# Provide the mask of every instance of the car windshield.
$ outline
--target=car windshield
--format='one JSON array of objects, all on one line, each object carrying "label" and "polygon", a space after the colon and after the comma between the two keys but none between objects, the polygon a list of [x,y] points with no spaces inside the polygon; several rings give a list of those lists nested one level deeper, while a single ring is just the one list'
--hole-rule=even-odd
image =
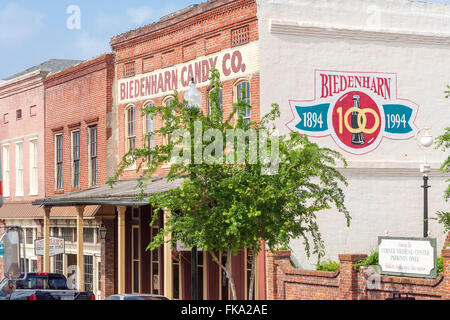
[{"label": "car windshield", "polygon": [[17,281],[17,289],[30,289],[53,290],[62,290],[67,289],[67,285],[66,280],[63,276],[57,275],[44,275],[28,274],[26,279],[21,281]]}]

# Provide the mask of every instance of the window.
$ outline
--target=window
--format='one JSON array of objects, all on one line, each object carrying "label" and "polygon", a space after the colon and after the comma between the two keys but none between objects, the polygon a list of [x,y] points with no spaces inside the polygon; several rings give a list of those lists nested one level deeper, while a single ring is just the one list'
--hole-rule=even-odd
[{"label": "window", "polygon": [[127,153],[129,150],[133,154],[136,147],[136,122],[135,107],[136,106],[132,105],[125,110],[126,116],[126,141]]},{"label": "window", "polygon": [[232,30],[231,33],[231,45],[232,47],[242,45],[248,43],[250,40],[249,30],[249,26],[246,26],[241,28]]},{"label": "window", "polygon": [[84,280],[85,284],[84,291],[93,291],[93,256],[84,255]]},{"label": "window", "polygon": [[89,142],[89,147],[88,145],[89,151],[89,186],[93,186],[97,185],[98,181],[98,161],[97,154],[98,150],[97,139],[97,127],[96,125],[88,128]]},{"label": "window", "polygon": [[140,291],[140,250],[139,231],[139,227],[137,226],[133,226],[132,229],[132,246],[133,244],[132,251],[132,293],[139,293]]},{"label": "window", "polygon": [[50,228],[50,230],[51,236],[55,237],[59,237],[59,228],[57,227],[54,227]]},{"label": "window", "polygon": [[37,114],[37,107],[35,106],[31,106],[30,109],[30,117],[36,116]]},{"label": "window", "polygon": [[16,142],[16,192],[16,196],[22,196],[24,195],[23,184],[23,142]]},{"label": "window", "polygon": [[17,110],[16,111],[16,120],[21,120],[22,118],[22,111],[23,110],[19,109]]},{"label": "window", "polygon": [[37,195],[38,193],[38,146],[37,139],[33,139],[35,140],[30,140],[30,152],[29,156],[30,170],[30,195]]},{"label": "window", "polygon": [[7,119],[9,119],[8,114],[9,113],[5,113],[3,116],[3,123],[6,124],[10,121]]},{"label": "window", "polygon": [[34,230],[33,228],[25,228],[26,236],[25,234],[26,238],[26,244],[33,244],[33,240],[34,240],[33,236]]},{"label": "window", "polygon": [[67,227],[63,227],[62,230],[62,237],[64,238],[65,242],[73,242],[73,235],[74,229],[72,228]]},{"label": "window", "polygon": [[64,268],[63,270],[64,265],[63,260],[64,256],[63,254],[59,254],[55,256],[54,263],[54,272],[58,274],[63,274],[64,272]]},{"label": "window", "polygon": [[[163,143],[164,145],[170,143],[171,139],[170,141],[170,137],[171,136],[167,135],[163,137]],[[165,106],[169,106],[171,102],[172,100],[173,102],[173,97],[169,97],[164,100],[164,104]]]},{"label": "window", "polygon": [[[154,121],[151,115],[147,113],[145,115],[145,134],[146,136],[144,140],[146,141],[147,147],[152,150],[155,146],[155,142],[154,129],[155,131]],[[145,105],[145,109],[146,108],[153,106],[154,104],[150,102]],[[148,162],[151,162],[151,156],[149,156]]]},{"label": "window", "polygon": [[94,228],[84,228],[83,231],[83,241],[87,243],[94,243]]},{"label": "window", "polygon": [[131,77],[135,75],[135,65],[134,60],[133,62],[125,63],[124,66],[124,77]]},{"label": "window", "polygon": [[[248,81],[240,81],[236,86],[236,101],[237,103],[238,99],[242,99],[243,101],[244,102],[250,104],[250,85]],[[246,109],[242,116],[245,123],[249,123],[251,118],[251,109],[247,106]]]},{"label": "window", "polygon": [[3,148],[2,156],[3,180],[3,196],[5,197],[9,197],[10,195],[10,174],[9,153],[9,144],[4,144],[2,150]]},{"label": "window", "polygon": [[55,189],[58,190],[63,190],[63,136],[62,134],[58,134],[56,135],[55,136]]},{"label": "window", "polygon": [[[221,115],[223,118],[223,91],[221,88],[219,92],[220,106]],[[210,103],[209,94],[213,89],[211,89],[208,91],[207,104],[207,114],[210,115],[211,113]]]},{"label": "window", "polygon": [[[153,294],[160,294],[160,280],[159,282],[160,277],[159,258],[161,255],[161,248],[158,248],[150,252],[151,256],[151,260],[152,264],[151,269],[151,289]],[[160,232],[159,227],[153,225],[152,230],[152,240],[156,237],[159,232]]]},{"label": "window", "polygon": [[72,183],[72,187],[75,188],[79,188],[80,186],[80,131],[78,130],[74,130],[76,131],[72,131]]}]

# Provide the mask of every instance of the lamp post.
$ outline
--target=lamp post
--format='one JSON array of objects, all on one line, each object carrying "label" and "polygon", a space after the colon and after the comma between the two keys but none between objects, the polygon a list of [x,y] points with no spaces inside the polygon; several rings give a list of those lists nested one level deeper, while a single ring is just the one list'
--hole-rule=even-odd
[{"label": "lamp post", "polygon": [[[191,250],[191,300],[198,300],[198,290],[197,283],[198,285],[197,276],[197,248],[195,245]],[[189,85],[189,89],[185,93],[184,97],[188,104],[188,108],[200,107],[202,100],[202,96],[201,92],[197,89],[193,77]],[[191,165],[193,162],[193,155],[191,151]],[[191,131],[191,138],[193,133]],[[192,172],[191,175],[192,178]]]},{"label": "lamp post", "polygon": [[[424,210],[423,237],[426,238],[428,237],[428,190],[431,186],[428,183],[428,174],[431,170],[430,164],[428,164],[425,158],[425,163],[420,165],[420,172],[423,173],[423,186],[421,186],[424,190]],[[420,147],[425,152],[424,148],[428,148],[433,144],[434,140],[430,132],[430,128],[423,128],[418,130],[416,134],[416,140]],[[419,138],[419,134],[423,131],[425,132]]]}]

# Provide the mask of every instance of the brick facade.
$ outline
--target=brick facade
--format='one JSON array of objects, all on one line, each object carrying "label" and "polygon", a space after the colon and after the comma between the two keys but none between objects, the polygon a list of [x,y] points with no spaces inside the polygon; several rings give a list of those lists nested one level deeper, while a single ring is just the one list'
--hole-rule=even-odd
[{"label": "brick facade", "polygon": [[[203,57],[207,58],[222,51],[234,48],[238,51],[240,43],[235,43],[231,40],[236,38],[246,44],[258,41],[258,24],[256,14],[257,6],[255,0],[213,0],[181,11],[165,17],[161,21],[133,31],[114,37],[111,41],[111,45],[117,56],[117,81],[126,78],[131,67],[132,75],[137,76],[172,66],[176,66]],[[125,110],[131,104],[136,107],[136,147],[141,148],[143,144],[144,120],[140,112],[146,102],[150,101],[156,105],[162,105],[174,90],[164,90],[164,93],[158,94],[150,99],[136,99],[130,103],[119,103],[117,107],[118,117],[118,148],[119,160],[126,153],[125,140]],[[259,86],[260,80],[259,71],[242,78],[239,77],[223,81],[223,99],[224,119],[231,113],[236,97],[235,85],[242,80],[247,80],[250,84],[250,102],[253,107],[251,113],[252,121],[260,118],[259,107],[260,103],[259,94]],[[196,85],[203,95],[202,108],[206,113],[206,102],[209,81]],[[246,29],[246,37],[233,37],[235,30]],[[124,178],[137,176],[135,170],[130,170],[123,173]],[[161,125],[160,119],[155,119],[155,130],[159,129]],[[160,169],[156,175],[163,175],[167,173],[167,169]],[[155,144],[162,144],[162,138],[156,135]],[[180,94],[180,99],[183,99],[184,89],[178,87]],[[200,82],[194,72],[196,83]],[[247,57],[254,60],[256,57]],[[178,79],[182,76],[179,72]]]},{"label": "brick facade", "polygon": [[365,258],[367,255],[355,254],[345,254],[339,255],[340,268],[336,272],[294,269],[290,263],[290,251],[285,251],[267,254],[267,276],[268,300],[309,300],[313,299],[328,300],[384,300],[392,297],[394,292],[402,293],[419,300],[438,299],[446,300],[450,299],[450,250],[447,246],[443,248],[442,253],[444,261],[444,271],[435,279],[431,279],[389,276],[379,276],[366,267],[354,268],[356,262]]},{"label": "brick facade", "polygon": [[[114,55],[106,54],[50,76],[45,80],[46,98],[45,154],[46,158],[46,197],[62,193],[68,193],[90,187],[88,168],[88,126],[97,125],[98,180],[97,185],[103,185],[107,182],[106,161],[107,156],[106,149],[108,137],[107,115],[112,111],[112,86],[114,75]],[[71,133],[75,130],[80,130],[80,188],[74,188],[72,184],[72,169],[71,160],[72,156],[71,143]],[[55,180],[55,134],[63,134],[63,188],[56,191]]]}]

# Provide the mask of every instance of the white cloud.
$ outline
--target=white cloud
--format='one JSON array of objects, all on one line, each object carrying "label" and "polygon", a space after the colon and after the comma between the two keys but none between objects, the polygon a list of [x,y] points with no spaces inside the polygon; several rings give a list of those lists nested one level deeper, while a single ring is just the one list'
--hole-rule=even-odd
[{"label": "white cloud", "polygon": [[15,3],[10,3],[0,9],[0,47],[9,48],[19,47],[39,32],[43,25],[43,20],[44,16],[42,13],[29,10]]},{"label": "white cloud", "polygon": [[131,22],[136,25],[142,25],[145,23],[149,23],[153,19],[155,14],[153,9],[149,7],[143,6],[144,7],[134,8],[129,8],[127,11],[127,15]]}]

